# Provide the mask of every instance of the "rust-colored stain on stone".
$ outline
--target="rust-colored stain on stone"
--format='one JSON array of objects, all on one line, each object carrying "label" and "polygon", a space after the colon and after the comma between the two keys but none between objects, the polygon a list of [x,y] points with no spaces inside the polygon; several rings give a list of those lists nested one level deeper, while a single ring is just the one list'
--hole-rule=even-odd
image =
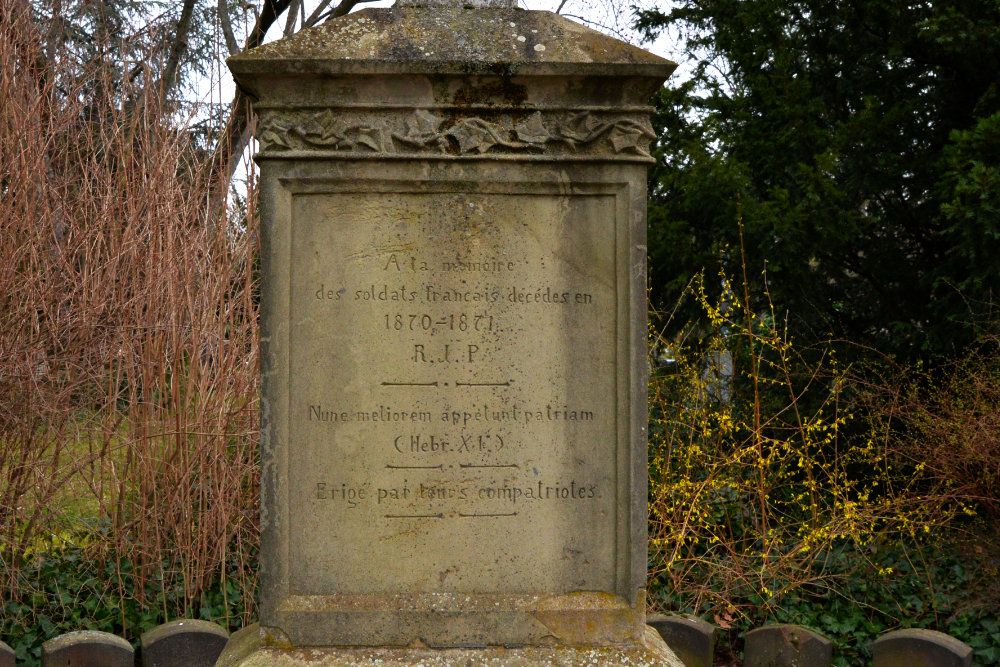
[{"label": "rust-colored stain on stone", "polygon": [[[644,597],[640,591],[635,606],[631,607],[619,596],[599,591],[580,591],[567,594],[541,598],[530,614],[546,627],[556,641],[564,645],[582,645],[600,640],[602,644],[635,643],[641,640],[641,630],[644,626]],[[566,614],[567,609],[572,609],[572,613]]]}]

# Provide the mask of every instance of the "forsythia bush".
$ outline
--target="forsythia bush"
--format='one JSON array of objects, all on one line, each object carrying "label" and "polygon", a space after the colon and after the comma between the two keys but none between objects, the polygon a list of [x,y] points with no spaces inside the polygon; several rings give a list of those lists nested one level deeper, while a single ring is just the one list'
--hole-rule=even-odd
[{"label": "forsythia bush", "polygon": [[[858,386],[838,363],[833,346],[799,349],[769,303],[759,310],[747,303],[746,290],[738,296],[722,274],[722,297],[716,302],[708,297],[703,275],[692,281],[683,298],[696,299],[705,315],[700,325],[687,324],[669,338],[662,332],[677,328],[668,318],[652,313],[649,452],[650,584],[652,608],[705,614],[724,628],[746,628],[769,620],[786,619],[799,601],[841,597],[862,608],[873,603],[857,591],[859,579],[892,580],[900,545],[927,546],[940,525],[968,508],[940,486],[928,493],[924,463],[902,461],[860,406]],[[898,614],[873,624],[891,627],[901,618]]]}]

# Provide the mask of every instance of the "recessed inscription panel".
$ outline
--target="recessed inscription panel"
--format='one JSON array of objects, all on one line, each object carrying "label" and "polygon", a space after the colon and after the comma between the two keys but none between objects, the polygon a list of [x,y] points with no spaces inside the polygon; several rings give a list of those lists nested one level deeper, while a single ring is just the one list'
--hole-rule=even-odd
[{"label": "recessed inscription panel", "polygon": [[290,272],[289,521],[290,593],[304,595],[368,593],[558,593],[579,590],[614,591],[617,461],[615,201],[613,196],[437,193],[295,194],[292,204],[292,252]]}]

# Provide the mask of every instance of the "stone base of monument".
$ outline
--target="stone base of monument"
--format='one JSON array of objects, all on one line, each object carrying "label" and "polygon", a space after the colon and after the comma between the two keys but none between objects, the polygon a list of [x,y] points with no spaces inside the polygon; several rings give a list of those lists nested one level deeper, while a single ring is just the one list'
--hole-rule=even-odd
[{"label": "stone base of monument", "polygon": [[233,634],[215,667],[332,667],[336,666],[369,667],[474,667],[482,666],[515,667],[551,666],[556,667],[684,667],[681,662],[652,627],[647,626],[642,645],[619,647],[489,647],[436,649],[423,647],[393,648],[345,648],[327,647],[288,649],[261,646],[259,626],[255,624]]}]

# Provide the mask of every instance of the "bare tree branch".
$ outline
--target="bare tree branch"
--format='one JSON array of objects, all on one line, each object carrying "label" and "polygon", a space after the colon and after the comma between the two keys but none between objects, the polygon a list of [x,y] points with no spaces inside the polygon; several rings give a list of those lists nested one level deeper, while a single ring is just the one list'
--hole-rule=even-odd
[{"label": "bare tree branch", "polygon": [[[213,189],[214,197],[224,197],[229,183],[238,164],[238,159],[249,142],[250,114],[249,101],[245,93],[237,88],[231,107],[229,120],[214,150],[212,158]],[[268,30],[290,6],[292,0],[266,0],[248,37],[243,50],[248,50],[261,45]]]},{"label": "bare tree branch", "polygon": [[303,0],[293,0],[288,11],[288,15],[283,33],[286,38],[293,33],[295,28],[296,16],[299,10],[303,5]]},{"label": "bare tree branch", "polygon": [[316,24],[322,17],[324,10],[331,4],[332,0],[322,0],[316,8],[303,23],[303,27],[310,27]]},{"label": "bare tree branch", "polygon": [[[229,183],[238,165],[239,159],[249,142],[250,136],[250,106],[246,94],[238,88],[232,103],[228,123],[214,150],[212,171],[216,180],[215,196],[224,197],[226,192],[224,185]],[[261,45],[267,31],[287,9],[291,8],[290,14],[298,9],[304,17],[304,7],[298,3],[302,0],[266,0],[245,43],[244,51]],[[322,0],[319,6],[303,21],[302,28],[310,27],[324,20],[345,15],[358,5],[373,0],[342,0],[332,9],[327,10],[333,0]]]},{"label": "bare tree branch", "polygon": [[162,90],[161,95],[164,99],[168,92],[174,85],[180,60],[188,42],[188,34],[195,5],[195,0],[185,0],[182,6],[181,15],[179,19],[173,41],[170,48],[168,58],[161,81]]},{"label": "bare tree branch", "polygon": [[370,2],[374,2],[378,0],[345,0],[321,17],[319,22],[345,15],[351,11],[358,5]]},{"label": "bare tree branch", "polygon": [[267,31],[288,8],[292,0],[265,0],[263,7],[251,32],[248,37],[243,50],[248,50],[260,46],[263,42]]},{"label": "bare tree branch", "polygon": [[218,0],[218,11],[220,24],[224,37],[229,55],[234,55],[239,52],[239,46],[234,36],[232,25],[226,0]]}]

